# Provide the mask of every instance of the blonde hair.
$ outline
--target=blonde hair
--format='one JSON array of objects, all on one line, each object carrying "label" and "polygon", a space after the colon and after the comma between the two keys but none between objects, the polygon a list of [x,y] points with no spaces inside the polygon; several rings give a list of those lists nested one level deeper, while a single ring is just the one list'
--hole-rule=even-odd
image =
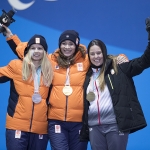
[{"label": "blonde hair", "polygon": [[[105,62],[102,66],[99,77],[98,77],[100,89],[102,92],[104,90],[105,84],[104,76],[106,64]],[[117,56],[109,55],[108,56],[106,60],[108,59],[112,59],[112,66],[115,71],[116,75],[118,73],[117,64]]]},{"label": "blonde hair", "polygon": [[[49,60],[46,52],[44,50],[44,54],[43,58],[42,58],[40,63],[42,76],[41,75],[43,83],[43,84],[48,87],[49,87],[52,82],[53,76],[53,69],[51,64]],[[32,61],[31,57],[31,53],[28,52],[25,57],[24,56],[23,63],[22,72],[23,80],[29,80],[29,77],[31,82],[34,79],[36,71],[35,66]]]}]

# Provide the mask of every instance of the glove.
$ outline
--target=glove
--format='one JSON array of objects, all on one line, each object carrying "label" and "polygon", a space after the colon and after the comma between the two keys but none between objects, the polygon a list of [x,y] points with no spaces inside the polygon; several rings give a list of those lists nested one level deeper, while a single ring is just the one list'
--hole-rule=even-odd
[{"label": "glove", "polygon": [[148,33],[148,40],[150,40],[150,17],[148,17],[149,18],[146,18],[145,22],[146,26],[146,29]]}]

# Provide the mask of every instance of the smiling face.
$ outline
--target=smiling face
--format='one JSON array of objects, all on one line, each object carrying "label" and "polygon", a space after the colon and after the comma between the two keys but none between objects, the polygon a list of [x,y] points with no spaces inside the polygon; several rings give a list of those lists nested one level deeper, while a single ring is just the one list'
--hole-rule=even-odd
[{"label": "smiling face", "polygon": [[68,57],[72,56],[75,52],[76,47],[74,43],[73,42],[69,40],[66,40],[62,42],[60,46],[61,52],[62,52],[64,56]]},{"label": "smiling face", "polygon": [[31,59],[34,61],[39,61],[43,58],[44,54],[44,49],[42,45],[38,44],[32,44],[29,49],[29,52],[31,56]]},{"label": "smiling face", "polygon": [[96,66],[99,66],[103,64],[103,55],[102,51],[100,47],[96,45],[94,45],[90,47],[89,51],[89,55],[91,63]]}]

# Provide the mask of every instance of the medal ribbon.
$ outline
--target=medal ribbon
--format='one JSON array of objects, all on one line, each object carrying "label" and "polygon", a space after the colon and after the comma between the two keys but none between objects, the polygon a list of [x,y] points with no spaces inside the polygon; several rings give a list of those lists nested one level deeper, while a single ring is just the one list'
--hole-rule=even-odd
[{"label": "medal ribbon", "polygon": [[34,78],[34,93],[39,93],[39,87],[40,83],[41,71],[41,67],[39,67],[36,71]]},{"label": "medal ribbon", "polygon": [[91,90],[90,91],[94,92],[94,82],[96,85],[96,82],[95,82],[98,77],[100,73],[100,69],[96,69],[96,72],[93,72],[92,78],[90,84],[90,88]]},{"label": "medal ribbon", "polygon": [[71,69],[67,68],[66,79],[65,86],[68,85],[70,86],[70,79],[69,74],[70,70]]}]

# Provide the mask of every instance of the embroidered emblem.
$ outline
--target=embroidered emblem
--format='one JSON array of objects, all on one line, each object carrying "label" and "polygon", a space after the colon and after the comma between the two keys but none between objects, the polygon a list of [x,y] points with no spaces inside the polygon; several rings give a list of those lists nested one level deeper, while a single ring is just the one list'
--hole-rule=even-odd
[{"label": "embroidered emblem", "polygon": [[76,45],[78,45],[79,41],[78,37],[77,39],[76,37]]},{"label": "embroidered emblem", "polygon": [[40,43],[40,38],[35,38],[35,43]]},{"label": "embroidered emblem", "polygon": [[15,133],[15,138],[16,138],[20,139],[21,137],[21,131],[20,130],[16,130]]},{"label": "embroidered emblem", "polygon": [[39,139],[43,139],[43,135],[41,134],[39,134]]},{"label": "embroidered emblem", "polygon": [[111,69],[110,71],[112,75],[115,74],[115,73],[114,69]]},{"label": "embroidered emblem", "polygon": [[56,64],[55,69],[59,69],[59,66],[57,65]]},{"label": "embroidered emblem", "polygon": [[83,71],[83,63],[77,63],[77,70],[79,71]]},{"label": "embroidered emblem", "polygon": [[59,125],[55,125],[55,133],[61,133],[61,126]]},{"label": "embroidered emblem", "polygon": [[119,131],[119,136],[123,136],[124,134],[124,132]]},{"label": "embroidered emblem", "polygon": [[93,129],[91,128],[89,128],[90,133]]}]

